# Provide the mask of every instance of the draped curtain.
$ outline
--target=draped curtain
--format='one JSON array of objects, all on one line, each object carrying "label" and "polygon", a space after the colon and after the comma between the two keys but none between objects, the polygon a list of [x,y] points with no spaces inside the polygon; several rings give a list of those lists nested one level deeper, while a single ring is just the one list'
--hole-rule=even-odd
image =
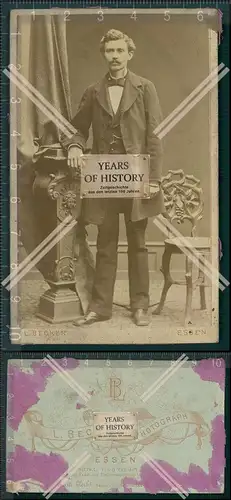
[{"label": "draped curtain", "polygon": [[[52,105],[70,122],[71,116],[71,106],[68,64],[68,58],[66,32],[67,24],[64,20],[63,15],[48,15],[26,15],[18,16],[18,30],[21,34],[17,49],[16,63],[21,65],[20,72],[42,95]],[[22,165],[18,177],[18,190],[21,201],[20,205],[19,222],[21,233],[21,241],[28,254],[38,245],[39,241],[36,229],[36,220],[34,210],[32,188],[35,177],[35,171],[36,165],[33,161],[33,156],[37,149],[33,139],[43,137],[44,129],[51,120],[32,102],[30,98],[20,91],[19,95],[21,99],[20,110],[17,120],[17,129],[20,133],[18,140],[18,162]],[[81,230],[82,238],[78,245],[79,253],[79,264],[76,268],[76,283],[81,283],[80,289],[76,287],[81,301],[81,291],[83,298],[83,311],[87,308],[86,299],[86,282],[92,269],[92,257],[82,230]],[[54,144],[59,142],[59,129],[55,126],[51,126],[52,136],[49,142]],[[42,260],[37,266],[43,274]]]},{"label": "draped curtain", "polygon": [[[18,49],[17,61],[22,65],[20,72],[42,95],[46,99],[67,119],[71,120],[71,110],[70,91],[68,69],[68,61],[66,35],[66,24],[61,15],[51,15],[48,14],[35,16],[34,21],[32,16],[18,16],[18,30],[21,34]],[[31,159],[35,151],[35,147],[33,143],[34,138],[42,135],[45,124],[50,120],[23,92],[21,96],[20,115],[20,122],[19,124],[21,136],[18,145],[20,153],[27,159]],[[56,136],[54,136],[54,142],[58,142],[58,132],[56,128]]]}]

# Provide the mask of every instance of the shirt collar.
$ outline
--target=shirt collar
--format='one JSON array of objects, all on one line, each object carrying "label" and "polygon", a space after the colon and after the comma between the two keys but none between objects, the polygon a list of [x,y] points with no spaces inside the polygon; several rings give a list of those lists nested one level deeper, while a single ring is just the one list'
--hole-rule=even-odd
[{"label": "shirt collar", "polygon": [[108,74],[108,79],[117,80],[121,78],[125,78],[127,76],[128,70],[127,68],[126,68],[123,75],[119,78],[116,78],[112,76],[110,72]]}]

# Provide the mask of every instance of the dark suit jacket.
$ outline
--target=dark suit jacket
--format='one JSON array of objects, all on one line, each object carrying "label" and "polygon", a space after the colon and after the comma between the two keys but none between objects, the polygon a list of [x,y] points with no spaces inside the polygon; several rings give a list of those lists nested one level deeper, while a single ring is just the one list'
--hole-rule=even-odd
[{"label": "dark suit jacket", "polygon": [[[162,120],[162,116],[156,90],[152,82],[129,71],[128,71],[121,103],[120,126],[125,149],[127,154],[137,154],[142,153],[150,155],[150,181],[160,181],[162,173],[162,147],[159,138],[154,134],[154,130]],[[93,141],[92,154],[108,154],[110,146],[108,132],[113,117],[109,99],[105,76],[101,81],[88,87],[84,93],[77,112],[72,122],[77,131],[71,138],[61,136],[61,144],[65,149],[71,144],[79,144],[85,150],[91,124],[93,131]],[[164,211],[163,195],[161,190],[155,197],[147,200],[134,199],[131,217],[133,221],[156,215]],[[85,199],[83,203],[83,216],[86,223],[100,224],[104,218],[105,208],[105,199]]]}]

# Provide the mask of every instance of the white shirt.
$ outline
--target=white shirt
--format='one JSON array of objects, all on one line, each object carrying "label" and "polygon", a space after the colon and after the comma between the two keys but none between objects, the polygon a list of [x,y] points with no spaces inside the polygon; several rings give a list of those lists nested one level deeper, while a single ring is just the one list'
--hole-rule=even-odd
[{"label": "white shirt", "polygon": [[115,115],[117,111],[118,110],[124,88],[120,86],[114,85],[110,87],[108,87],[108,88],[111,105],[114,113]]},{"label": "white shirt", "polygon": [[[123,92],[124,89],[125,88],[118,85],[109,86],[108,88],[111,105],[114,113],[115,115],[119,107]],[[125,77],[127,73],[127,69],[123,76],[124,77]],[[113,80],[115,78],[110,75],[110,76]]]}]

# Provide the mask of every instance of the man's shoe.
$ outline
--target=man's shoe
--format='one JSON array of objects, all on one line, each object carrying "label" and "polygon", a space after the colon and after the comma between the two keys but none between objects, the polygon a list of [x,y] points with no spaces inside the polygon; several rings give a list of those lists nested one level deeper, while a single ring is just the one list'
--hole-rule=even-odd
[{"label": "man's shoe", "polygon": [[106,317],[98,314],[92,311],[89,311],[84,317],[80,317],[72,323],[76,326],[81,326],[90,325],[97,322],[105,321],[111,319],[108,317]]},{"label": "man's shoe", "polygon": [[133,319],[136,326],[148,326],[150,323],[150,319],[147,311],[142,309],[136,309],[133,313]]}]

